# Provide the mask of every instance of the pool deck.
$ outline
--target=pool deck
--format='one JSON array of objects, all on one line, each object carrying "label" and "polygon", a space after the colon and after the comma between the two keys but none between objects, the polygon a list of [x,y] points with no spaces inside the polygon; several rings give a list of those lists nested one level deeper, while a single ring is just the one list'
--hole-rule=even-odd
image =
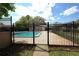
[{"label": "pool deck", "polygon": [[[51,32],[49,32],[49,44],[52,45],[73,45],[73,43],[73,42],[69,40],[55,34]],[[35,44],[47,44],[47,31],[41,31],[41,33],[38,38],[37,36],[35,39]],[[30,44],[33,44],[33,38],[15,38],[15,43]],[[77,46],[77,44],[74,44],[75,45]]]}]

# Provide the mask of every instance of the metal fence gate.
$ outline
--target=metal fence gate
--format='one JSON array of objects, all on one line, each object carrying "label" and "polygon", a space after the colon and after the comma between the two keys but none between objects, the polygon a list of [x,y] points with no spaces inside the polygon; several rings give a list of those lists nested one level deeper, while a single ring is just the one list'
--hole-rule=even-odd
[{"label": "metal fence gate", "polygon": [[[15,34],[18,33],[18,32],[15,28],[15,25],[13,23],[13,43],[20,43],[25,44],[23,43],[28,44],[48,44],[49,46],[49,23],[45,24],[41,24],[37,25],[34,23],[32,23],[32,26],[29,26],[29,30],[27,31],[28,30],[23,31],[19,31],[22,32],[32,32],[31,35],[32,33],[32,37],[16,37]],[[30,34],[28,34],[28,35],[29,35]],[[27,34],[27,33],[26,33],[26,34]]]},{"label": "metal fence gate", "polygon": [[35,38],[34,41],[35,39],[35,44],[48,44],[49,46],[49,23],[45,24],[35,25],[37,24],[34,25],[35,29],[34,27],[35,32],[39,32],[38,33]]}]

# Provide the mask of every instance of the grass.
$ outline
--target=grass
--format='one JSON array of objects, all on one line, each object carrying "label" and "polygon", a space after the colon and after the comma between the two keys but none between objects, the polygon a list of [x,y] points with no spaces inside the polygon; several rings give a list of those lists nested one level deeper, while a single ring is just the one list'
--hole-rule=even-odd
[{"label": "grass", "polygon": [[[13,44],[15,45],[11,45],[10,47],[0,50],[0,56],[33,56],[33,52],[34,52],[36,46],[35,46],[28,44],[30,45],[25,44],[27,45],[23,44]],[[52,47],[54,46],[49,46],[49,55],[52,56],[79,56],[79,47],[54,47],[56,46]]]},{"label": "grass", "polygon": [[49,47],[50,52],[49,53],[50,56],[79,56],[79,47]]},{"label": "grass", "polygon": [[33,52],[35,48],[35,46],[28,44],[30,45],[26,44],[27,45],[23,44],[14,44],[13,46],[11,45],[10,47],[0,50],[0,55],[3,56],[32,56],[33,54]]},{"label": "grass", "polygon": [[33,51],[27,50],[22,50],[24,51],[16,52],[16,56],[32,56],[33,55]]},{"label": "grass", "polygon": [[74,52],[62,51],[54,51],[50,53],[50,56],[79,56],[79,52]]}]

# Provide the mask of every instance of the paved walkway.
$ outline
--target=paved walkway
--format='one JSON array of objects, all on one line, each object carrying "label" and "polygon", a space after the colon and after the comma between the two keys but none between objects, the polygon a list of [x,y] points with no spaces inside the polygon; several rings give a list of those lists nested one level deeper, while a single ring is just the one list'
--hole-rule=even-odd
[{"label": "paved walkway", "polygon": [[37,45],[34,51],[33,56],[49,56],[48,47],[48,45]]},{"label": "paved walkway", "polygon": [[[50,32],[49,35],[49,44],[52,45],[71,45],[69,46],[73,45],[73,42],[65,38],[58,35],[54,33]],[[79,45],[75,43],[74,43],[75,46]]]}]

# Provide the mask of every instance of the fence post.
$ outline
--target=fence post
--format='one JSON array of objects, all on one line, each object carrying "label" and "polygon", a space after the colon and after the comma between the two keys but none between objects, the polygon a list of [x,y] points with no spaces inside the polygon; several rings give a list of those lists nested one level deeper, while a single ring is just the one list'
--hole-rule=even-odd
[{"label": "fence post", "polygon": [[72,26],[73,26],[72,29],[73,33],[72,38],[73,36],[73,47],[74,45],[74,20]]},{"label": "fence post", "polygon": [[15,32],[14,26],[14,22],[13,25],[13,35],[12,33],[13,37],[13,45],[15,41],[14,36],[14,30]]},{"label": "fence post", "polygon": [[35,24],[33,22],[33,44],[35,44]]},{"label": "fence post", "polygon": [[[68,31],[67,24],[66,25],[66,31],[65,35],[66,33],[65,38],[68,39],[69,39],[67,35]],[[65,46],[67,43],[68,42],[65,42]]]},{"label": "fence post", "polygon": [[15,41],[14,32],[15,31],[14,26],[14,22],[12,27],[13,31],[12,29],[13,34],[12,32],[13,38],[13,42],[12,40],[13,46],[13,55],[15,55],[15,46],[14,48],[15,44],[14,45]]},{"label": "fence post", "polygon": [[12,39],[13,33],[13,28],[14,30],[12,23],[12,16],[10,17],[11,23],[11,35],[10,33],[11,37],[11,42],[13,49],[12,47],[12,52],[14,56],[14,50],[15,52],[14,48],[14,44],[12,43],[14,43]]},{"label": "fence post", "polygon": [[49,46],[49,21],[47,24],[47,43]]},{"label": "fence post", "polygon": [[12,45],[12,16],[10,18],[11,24],[10,33],[11,43]]}]

